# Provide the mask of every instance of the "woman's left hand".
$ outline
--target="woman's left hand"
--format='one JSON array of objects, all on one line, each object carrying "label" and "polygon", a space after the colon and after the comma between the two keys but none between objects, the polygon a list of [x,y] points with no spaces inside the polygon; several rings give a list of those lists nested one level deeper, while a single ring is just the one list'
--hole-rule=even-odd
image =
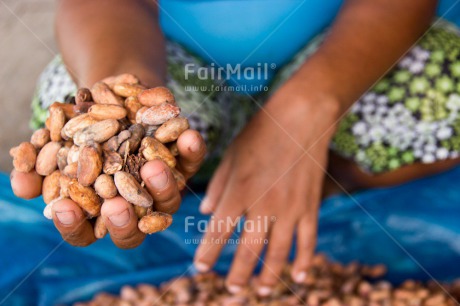
[{"label": "woman's left hand", "polygon": [[[269,238],[264,264],[259,280],[259,294],[268,295],[276,283],[290,252],[293,235],[296,231],[297,252],[292,271],[293,279],[299,282],[304,278],[315,247],[318,211],[324,174],[327,167],[328,146],[340,115],[386,72],[428,28],[436,10],[436,1],[407,1],[389,0],[369,1],[362,0],[345,2],[321,46],[272,97],[233,142],[209,185],[206,200],[200,205],[203,212],[213,213],[204,241],[198,249],[195,258],[195,266],[201,271],[209,269],[214,265],[223,247],[216,239],[228,239],[234,230],[226,226],[213,228],[217,224],[227,224],[244,214],[247,222],[262,217],[274,217],[276,221],[268,225],[268,230],[248,230],[243,232],[227,281],[230,291],[234,292],[247,283],[258,260],[264,245],[259,242],[264,238]],[[407,12],[402,18],[399,11]]]},{"label": "woman's left hand", "polygon": [[258,280],[258,291],[260,295],[269,295],[277,282],[289,256],[294,233],[296,232],[297,251],[292,271],[293,280],[303,282],[315,248],[319,207],[325,170],[327,165],[328,145],[333,133],[337,110],[336,103],[325,97],[307,97],[305,88],[290,81],[277,91],[262,109],[253,118],[230,146],[209,185],[206,196],[200,207],[201,212],[213,214],[203,241],[195,254],[195,267],[202,272],[208,270],[215,264],[224,245],[223,241],[232,237],[235,221],[245,215],[245,223],[251,222],[254,226],[245,226],[227,280],[227,288],[233,293],[238,292],[249,280],[264,248],[264,241],[268,241],[267,251],[263,263],[263,268]]}]

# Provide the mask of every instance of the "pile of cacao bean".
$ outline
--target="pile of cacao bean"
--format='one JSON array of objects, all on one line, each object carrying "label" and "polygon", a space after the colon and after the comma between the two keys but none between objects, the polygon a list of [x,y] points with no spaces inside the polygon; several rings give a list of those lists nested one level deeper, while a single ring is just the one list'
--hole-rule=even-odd
[{"label": "pile of cacao bean", "polygon": [[291,281],[289,267],[285,269],[280,281],[270,297],[258,297],[255,291],[256,279],[252,280],[250,285],[242,292],[236,295],[232,295],[225,289],[224,278],[214,273],[198,274],[192,277],[183,277],[171,280],[157,287],[147,284],[141,284],[135,287],[125,285],[121,290],[119,296],[106,293],[101,293],[95,296],[92,301],[73,304],[75,306],[103,306],[108,305],[131,306],[164,306],[168,305],[215,306],[239,306],[248,305],[285,306],[296,305],[319,306],[448,306],[459,305],[460,295],[460,280],[456,281],[451,284],[439,284],[433,281],[425,284],[411,280],[407,280],[398,287],[393,287],[391,283],[381,279],[387,271],[384,265],[367,266],[352,262],[346,265],[329,261],[325,255],[319,254],[315,256],[304,283],[296,284]]},{"label": "pile of cacao bean", "polygon": [[132,204],[139,219],[138,227],[141,231],[149,234],[166,229],[172,223],[172,217],[168,213],[155,211],[154,201],[145,188],[139,172],[141,167],[148,161],[159,159],[168,165],[177,181],[179,190],[185,188],[185,178],[175,167],[178,150],[176,142],[180,134],[189,128],[188,120],[180,116],[180,109],[176,104],[173,94],[166,87],[145,88],[133,74],[123,74],[107,78],[95,84],[91,89],[80,88],[67,104],[56,102],[49,107],[49,115],[44,128],[35,131],[32,136],[30,142],[24,142],[10,150],[15,170],[22,172],[29,172],[34,170],[43,177],[42,190],[43,199],[46,204],[44,215],[51,220],[53,203],[64,198],[70,198],[80,206],[90,219],[94,218],[95,237],[100,238],[106,236],[107,230],[100,215],[101,205],[104,199],[109,199],[119,195]]}]

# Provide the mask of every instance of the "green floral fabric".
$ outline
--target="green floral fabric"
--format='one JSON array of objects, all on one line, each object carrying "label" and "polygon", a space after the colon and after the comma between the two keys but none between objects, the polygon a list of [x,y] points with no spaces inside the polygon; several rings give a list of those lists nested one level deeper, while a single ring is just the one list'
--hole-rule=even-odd
[{"label": "green floral fabric", "polygon": [[[460,38],[458,29],[451,24],[442,21],[436,23],[420,40],[397,64],[392,70],[383,77],[355,103],[341,121],[331,144],[331,149],[340,155],[354,161],[363,169],[372,173],[381,173],[419,162],[428,163],[446,159],[459,157],[460,141]],[[321,43],[324,36],[320,36],[295,57],[293,61],[284,68],[276,82],[275,89],[287,79]]]},{"label": "green floral fabric", "polygon": [[[331,149],[340,155],[354,161],[365,170],[372,173],[380,173],[418,162],[427,163],[460,156],[460,37],[456,27],[445,22],[438,22],[397,64],[393,69],[382,78],[354,104],[341,121],[331,144]],[[321,35],[313,40],[286,65],[280,69],[269,87],[269,91],[251,97],[234,92],[220,89],[223,84],[211,79],[202,79],[193,74],[185,74],[184,66],[191,63],[198,67],[212,69],[206,63],[180,45],[171,41],[167,41],[168,78],[167,85],[174,93],[184,115],[188,117],[192,128],[200,131],[210,147],[210,153],[199,178],[206,179],[215,168],[221,155],[230,142],[244,126],[249,119],[276,89],[283,84],[318,47],[325,36]],[[60,57],[56,57],[43,72],[39,80],[35,97],[32,102],[33,117],[32,127],[37,128],[43,125],[47,115],[46,108],[55,101],[64,101],[77,90],[67,72]]]},{"label": "green floral fabric", "polygon": [[396,66],[354,104],[346,118],[342,121],[332,143],[331,147],[346,157],[351,158],[368,171],[378,173],[395,169],[418,162],[429,163],[459,156],[460,130],[458,130],[460,103],[460,38],[456,29],[444,22],[432,28],[399,62]]}]

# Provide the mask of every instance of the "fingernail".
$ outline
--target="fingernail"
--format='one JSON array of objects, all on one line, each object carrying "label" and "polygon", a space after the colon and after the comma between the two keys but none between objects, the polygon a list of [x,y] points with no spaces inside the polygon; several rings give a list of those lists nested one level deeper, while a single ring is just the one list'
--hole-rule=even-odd
[{"label": "fingernail", "polygon": [[200,150],[201,146],[201,142],[202,141],[199,140],[195,141],[192,145],[191,144],[189,148],[191,152],[198,152]]},{"label": "fingernail", "polygon": [[72,211],[66,211],[62,212],[56,212],[55,214],[60,223],[64,225],[70,225],[74,223],[76,217],[74,212]]},{"label": "fingernail", "polygon": [[117,227],[122,227],[126,225],[129,222],[130,216],[128,209],[126,209],[121,212],[117,214],[113,214],[109,216],[109,219],[112,224]]},{"label": "fingernail", "polygon": [[229,285],[228,284],[227,289],[231,294],[236,294],[240,292],[241,292],[242,288],[241,286],[237,285]]},{"label": "fingernail", "polygon": [[168,182],[168,176],[165,171],[162,171],[162,172],[154,176],[149,178],[149,181],[152,187],[153,187],[156,189],[160,190],[166,187],[166,186]]},{"label": "fingernail", "polygon": [[206,264],[201,262],[197,262],[194,264],[196,269],[197,270],[202,273],[209,271],[210,268],[209,265]]},{"label": "fingernail", "polygon": [[272,292],[272,288],[267,286],[262,286],[257,289],[257,293],[261,296],[269,296]]},{"label": "fingernail", "polygon": [[307,276],[307,273],[303,271],[301,272],[295,273],[293,276],[293,280],[297,283],[303,283],[305,280]]},{"label": "fingernail", "polygon": [[199,208],[200,213],[205,214],[207,214],[209,212],[210,204],[207,196],[205,196],[202,200],[202,201]]}]

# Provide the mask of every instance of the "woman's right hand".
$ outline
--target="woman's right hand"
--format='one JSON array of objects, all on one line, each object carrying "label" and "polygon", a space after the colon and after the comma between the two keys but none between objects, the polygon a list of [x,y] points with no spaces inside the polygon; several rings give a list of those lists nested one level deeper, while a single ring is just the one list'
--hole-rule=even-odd
[{"label": "woman's right hand", "polygon": [[[166,77],[166,49],[162,32],[159,23],[157,2],[153,1],[137,0],[102,0],[98,1],[84,0],[66,0],[57,7],[56,24],[57,44],[65,65],[78,87],[88,87],[105,77],[129,71],[138,77],[148,88],[164,85]],[[131,248],[140,244],[146,236],[138,230],[136,217],[130,204],[119,196],[103,202],[101,213],[114,243],[121,248]],[[65,240],[75,246],[87,246],[96,240],[91,223],[86,218],[80,207],[73,201],[66,199],[53,204],[53,221]],[[169,213],[178,210],[181,198],[175,182],[168,167],[160,161],[151,161],[142,168],[141,175],[146,184],[146,187],[156,202],[156,207],[161,207]],[[188,178],[196,172],[204,158],[206,146],[198,131],[187,130],[178,138],[179,155],[177,168]],[[24,173],[13,171],[11,177],[13,191],[19,197],[28,199],[40,196],[42,177],[35,172]]]},{"label": "woman's right hand", "polygon": [[[121,248],[133,248],[141,244],[146,235],[138,229],[138,219],[131,205],[123,197],[118,196],[109,200],[105,200],[101,209],[101,214],[115,245]],[[64,199],[52,204],[52,214],[54,223],[64,240],[75,246],[86,246],[96,241],[93,226],[86,217],[82,209],[71,199]],[[175,180],[168,166],[160,160],[156,160],[146,163],[141,170],[141,175],[147,189],[155,200],[155,207],[164,212],[172,214],[177,211],[181,202],[181,196]],[[206,146],[199,132],[192,130],[186,130],[179,137],[177,141],[179,152],[177,169],[188,179],[197,172],[206,154]],[[26,199],[31,199],[41,195],[42,177],[35,172],[23,173],[13,170],[11,174],[11,185],[16,196]]]}]

